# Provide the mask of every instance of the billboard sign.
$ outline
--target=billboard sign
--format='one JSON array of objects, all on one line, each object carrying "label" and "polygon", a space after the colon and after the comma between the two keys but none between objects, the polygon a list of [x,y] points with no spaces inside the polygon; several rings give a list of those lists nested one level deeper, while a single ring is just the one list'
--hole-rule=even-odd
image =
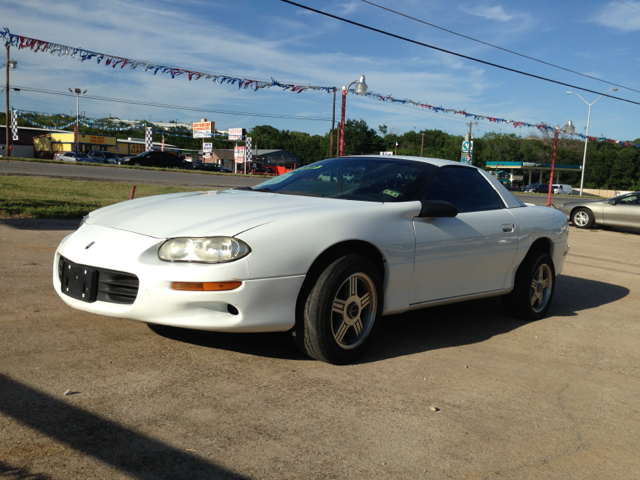
[{"label": "billboard sign", "polygon": [[214,122],[194,122],[192,128],[193,134],[193,138],[209,138],[212,136],[212,132],[214,128]]},{"label": "billboard sign", "polygon": [[245,129],[241,128],[230,128],[229,131],[229,140],[242,140],[242,139],[246,132]]},{"label": "billboard sign", "polygon": [[208,143],[204,142],[203,145],[203,152],[206,153],[211,153],[212,151],[212,143]]},{"label": "billboard sign", "polygon": [[236,163],[243,163],[245,160],[245,155],[246,147],[242,146],[236,146],[234,150],[234,158]]}]

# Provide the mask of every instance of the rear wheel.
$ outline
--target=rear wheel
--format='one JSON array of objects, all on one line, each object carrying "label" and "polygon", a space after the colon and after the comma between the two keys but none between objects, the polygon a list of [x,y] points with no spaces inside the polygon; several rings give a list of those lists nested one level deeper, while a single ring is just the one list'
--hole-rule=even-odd
[{"label": "rear wheel", "polygon": [[528,253],[517,271],[513,291],[503,297],[503,304],[508,314],[526,320],[539,320],[545,316],[551,304],[555,287],[555,271],[552,259],[547,253],[537,250]]},{"label": "rear wheel", "polygon": [[572,223],[578,228],[591,228],[594,223],[594,217],[592,212],[588,209],[584,208],[581,208],[574,211],[571,216]]},{"label": "rear wheel", "polygon": [[359,255],[349,254],[335,260],[322,271],[313,284],[302,293],[299,316],[295,330],[295,339],[298,347],[310,357],[334,364],[346,364],[351,363],[361,356],[370,345],[379,326],[382,310],[382,284],[379,272],[368,259]]}]

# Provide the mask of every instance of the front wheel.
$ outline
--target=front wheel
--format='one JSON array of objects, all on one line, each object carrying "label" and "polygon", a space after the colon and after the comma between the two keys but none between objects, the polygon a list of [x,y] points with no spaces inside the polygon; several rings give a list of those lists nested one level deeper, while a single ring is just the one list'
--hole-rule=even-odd
[{"label": "front wheel", "polygon": [[370,345],[379,326],[382,310],[382,284],[380,274],[374,265],[366,258],[359,255],[349,254],[335,260],[322,271],[309,290],[302,293],[304,306],[297,322],[295,333],[298,346],[310,357],[330,363],[339,365],[352,363],[363,354]]},{"label": "front wheel", "polygon": [[572,223],[578,228],[584,228],[584,229],[592,227],[594,223],[594,217],[592,212],[588,209],[584,208],[580,208],[573,212],[571,216]]},{"label": "front wheel", "polygon": [[539,320],[545,316],[551,304],[555,287],[555,270],[552,258],[544,252],[535,250],[528,253],[516,273],[514,288],[511,292],[503,297],[503,304],[508,314],[526,320]]}]

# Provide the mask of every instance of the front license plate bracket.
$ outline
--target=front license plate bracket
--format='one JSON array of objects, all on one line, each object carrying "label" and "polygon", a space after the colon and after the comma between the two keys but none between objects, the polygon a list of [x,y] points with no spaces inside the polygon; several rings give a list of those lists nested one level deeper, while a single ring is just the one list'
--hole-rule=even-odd
[{"label": "front license plate bracket", "polygon": [[95,301],[98,293],[98,271],[89,267],[75,264],[71,262],[64,262],[63,269],[61,291],[66,295],[79,300],[90,303]]}]

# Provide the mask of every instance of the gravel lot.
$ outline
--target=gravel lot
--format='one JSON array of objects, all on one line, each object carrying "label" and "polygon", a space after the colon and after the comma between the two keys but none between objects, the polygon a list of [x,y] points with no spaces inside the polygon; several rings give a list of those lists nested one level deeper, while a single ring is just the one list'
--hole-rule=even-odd
[{"label": "gravel lot", "polygon": [[504,317],[497,298],[385,318],[379,341],[358,365],[338,367],[309,360],[296,353],[285,334],[217,334],[156,327],[79,312],[64,305],[51,288],[52,255],[59,241],[77,226],[77,222],[21,219],[0,222],[0,478],[30,479],[199,478],[296,479],[433,479],[456,478],[483,479],[571,479],[640,478],[640,323],[640,234],[615,231],[570,229],[571,251],[548,318],[528,324]]}]

